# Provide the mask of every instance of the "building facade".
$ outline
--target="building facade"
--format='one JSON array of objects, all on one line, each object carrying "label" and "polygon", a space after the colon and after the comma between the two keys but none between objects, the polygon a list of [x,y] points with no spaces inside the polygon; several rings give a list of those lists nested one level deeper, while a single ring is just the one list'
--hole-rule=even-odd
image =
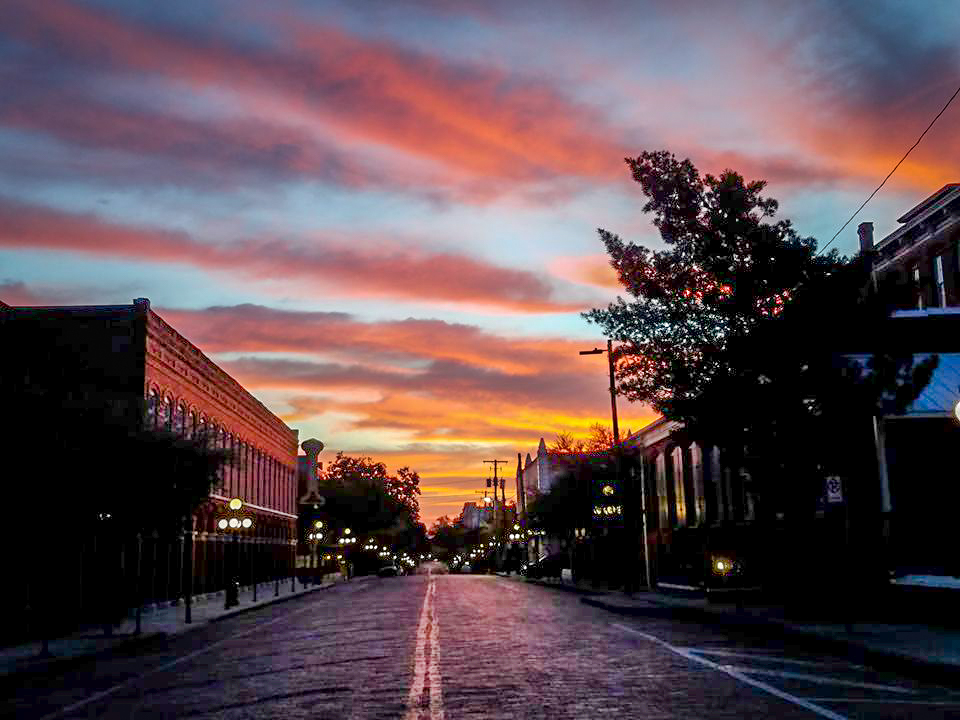
[{"label": "building facade", "polygon": [[900,309],[923,311],[960,307],[960,183],[952,183],[945,186],[898,218],[899,227],[874,244],[872,223],[862,223],[858,229],[861,251],[873,254],[873,272],[876,283],[882,287],[900,286],[910,288],[909,295],[901,299]]},{"label": "building facade", "polygon": [[[212,447],[227,450],[231,458],[222,471],[219,485],[194,516],[195,550],[195,592],[203,594],[224,588],[225,547],[232,538],[217,528],[217,521],[231,498],[239,498],[254,521],[253,532],[240,539],[244,564],[271,574],[290,565],[297,538],[297,475],[298,431],[288,427],[237,382],[149,308],[149,301],[141,298],[134,303],[145,323],[144,374],[144,427],[168,430],[187,437],[207,437]],[[162,600],[174,600],[172,588],[165,588]]]},{"label": "building facade", "polygon": [[[189,438],[205,438],[211,447],[228,451],[230,457],[209,497],[192,515],[192,534],[150,532],[121,539],[118,552],[104,565],[104,538],[77,528],[68,552],[58,554],[56,562],[66,613],[82,620],[99,600],[93,585],[109,582],[126,604],[150,606],[180,602],[188,592],[201,598],[222,593],[232,570],[238,569],[241,584],[289,576],[292,570],[297,514],[297,434],[150,308],[148,299],[137,299],[129,306],[0,307],[0,335],[5,346],[18,350],[3,357],[3,392],[18,397],[54,398],[53,406],[101,408],[117,425],[135,430],[160,429]],[[230,537],[217,526],[230,498],[239,497],[254,526],[240,537]],[[63,433],[56,417],[49,417],[44,432]],[[147,502],[150,489],[138,489],[133,475],[130,492],[144,492]],[[184,570],[192,566],[192,579]]]}]

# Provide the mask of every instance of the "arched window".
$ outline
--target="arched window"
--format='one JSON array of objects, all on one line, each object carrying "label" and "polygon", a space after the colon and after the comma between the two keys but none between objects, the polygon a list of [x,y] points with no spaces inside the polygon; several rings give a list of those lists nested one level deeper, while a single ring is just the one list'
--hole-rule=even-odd
[{"label": "arched window", "polygon": [[186,433],[185,434],[187,438],[193,438],[196,430],[197,420],[197,416],[196,412],[190,412],[187,421]]},{"label": "arched window", "polygon": [[206,419],[204,416],[200,415],[196,429],[196,438],[199,440],[206,440],[207,426]]},{"label": "arched window", "polygon": [[208,435],[208,448],[215,449],[219,446],[217,445],[219,438],[219,427],[214,421],[211,425]]},{"label": "arched window", "polygon": [[148,394],[146,409],[146,414],[145,421],[147,429],[152,429],[156,426],[157,416],[158,395],[155,389],[151,389]]},{"label": "arched window", "polygon": [[173,403],[171,399],[168,395],[164,395],[161,421],[163,430],[171,431],[173,422]]},{"label": "arched window", "polygon": [[174,432],[181,435],[185,435],[185,425],[187,413],[186,412],[186,407],[183,402],[177,403],[174,411],[173,426]]}]

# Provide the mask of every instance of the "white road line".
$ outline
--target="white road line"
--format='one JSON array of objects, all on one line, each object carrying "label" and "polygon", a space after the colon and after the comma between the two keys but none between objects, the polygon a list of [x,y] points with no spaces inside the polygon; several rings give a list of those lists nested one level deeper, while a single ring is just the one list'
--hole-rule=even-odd
[{"label": "white road line", "polygon": [[431,596],[430,617],[431,630],[430,639],[430,660],[428,669],[430,677],[430,714],[431,720],[444,720],[444,712],[442,692],[442,678],[439,667],[439,637],[438,620],[436,612],[436,584],[431,577],[431,587],[430,592]]},{"label": "white road line", "polygon": [[725,671],[732,671],[754,675],[762,675],[794,680],[799,680],[816,684],[832,685],[882,691],[903,694],[918,694],[917,691],[895,686],[843,680],[823,676],[785,671],[739,666],[722,665],[718,666]]},{"label": "white road line", "polygon": [[250,629],[240,633],[234,634],[220,641],[216,642],[122,682],[107,689],[90,696],[85,699],[59,709],[40,718],[40,720],[50,720],[68,714],[93,702],[100,700],[113,694],[117,691],[150,676],[169,669],[195,657],[235,640],[246,636],[263,628],[307,611],[315,609],[311,604],[301,609],[286,614],[282,616],[255,626]]},{"label": "white road line", "polygon": [[614,623],[613,627],[644,638],[661,646],[682,657],[724,673],[746,684],[769,693],[786,701],[806,709],[830,720],[848,720],[846,717],[821,706],[793,695],[761,681],[755,680],[738,671],[726,668],[705,658],[700,657],[691,652],[672,645],[656,637],[627,626]]},{"label": "white road line", "polygon": [[430,697],[429,708],[430,720],[444,720],[445,716],[442,695],[442,678],[439,668],[439,648],[438,625],[435,606],[436,586],[434,577],[430,575],[420,616],[416,640],[414,659],[414,675],[407,701],[407,710],[404,720],[420,720],[425,687],[429,680]]},{"label": "white road line", "polygon": [[808,698],[808,701],[836,703],[850,703],[854,704],[865,703],[878,703],[904,705],[960,706],[960,700],[956,701],[936,701],[914,700],[905,700],[888,698],[886,699],[869,699],[847,698]]},{"label": "white road line", "polygon": [[425,655],[429,617],[429,611],[433,578],[429,578],[419,619],[414,656],[414,672],[410,690],[408,694],[406,720],[418,720],[420,713],[419,708],[425,685],[426,663]]},{"label": "white road line", "polygon": [[[737,652],[722,650],[695,648],[688,648],[681,649],[701,655],[709,655],[735,657],[740,657],[760,661],[766,661],[803,666],[817,667],[821,668],[829,665],[828,663],[798,660],[779,656],[742,652]],[[840,667],[857,670],[865,670],[865,666],[847,663],[832,665],[835,667]]]}]

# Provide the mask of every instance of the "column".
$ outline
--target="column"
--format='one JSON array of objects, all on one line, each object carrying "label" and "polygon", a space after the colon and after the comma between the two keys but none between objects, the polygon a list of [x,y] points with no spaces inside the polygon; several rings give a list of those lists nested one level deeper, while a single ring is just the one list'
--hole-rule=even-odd
[{"label": "column", "polygon": [[697,443],[692,443],[690,447],[690,458],[694,498],[691,509],[692,521],[701,525],[705,525],[707,520],[706,515],[706,506],[704,480],[703,454],[700,447]]},{"label": "column", "polygon": [[676,525],[680,527],[686,526],[687,522],[687,500],[684,485],[684,465],[682,448],[676,446],[671,453],[674,497],[675,503],[675,509]]},{"label": "column", "polygon": [[666,458],[663,452],[657,452],[654,459],[656,482],[656,493],[658,502],[659,514],[659,530],[669,529],[669,509],[666,476]]}]

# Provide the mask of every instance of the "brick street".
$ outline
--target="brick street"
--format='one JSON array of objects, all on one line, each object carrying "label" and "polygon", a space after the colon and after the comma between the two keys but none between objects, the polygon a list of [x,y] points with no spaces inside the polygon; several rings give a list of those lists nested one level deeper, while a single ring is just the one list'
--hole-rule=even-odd
[{"label": "brick street", "polygon": [[360,580],[240,615],[109,659],[98,659],[54,677],[9,678],[0,714],[25,720],[63,718],[430,718],[765,718],[947,718],[960,713],[960,692],[851,664],[848,660],[790,647],[783,639],[758,637],[696,623],[666,619],[624,618],[581,603],[577,595],[493,576],[421,576]]}]

